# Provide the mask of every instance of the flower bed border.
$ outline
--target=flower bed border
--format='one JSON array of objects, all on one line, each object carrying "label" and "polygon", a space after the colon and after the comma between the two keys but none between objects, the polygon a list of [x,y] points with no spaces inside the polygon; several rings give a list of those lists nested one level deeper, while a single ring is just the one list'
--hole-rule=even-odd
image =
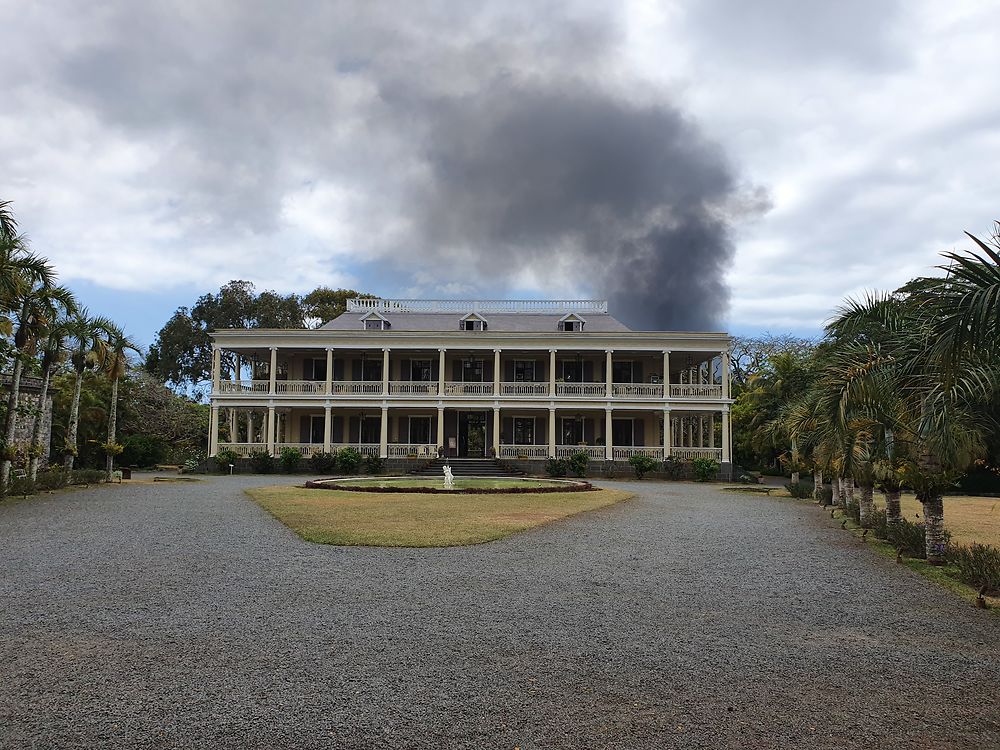
[{"label": "flower bed border", "polygon": [[305,482],[304,487],[310,489],[317,489],[380,493],[423,494],[538,494],[589,491],[597,489],[589,482],[584,481],[576,482],[566,482],[566,487],[554,486],[537,487],[483,488],[472,488],[450,489],[427,487],[398,487],[361,486],[346,484],[339,485],[330,483],[326,480]]}]

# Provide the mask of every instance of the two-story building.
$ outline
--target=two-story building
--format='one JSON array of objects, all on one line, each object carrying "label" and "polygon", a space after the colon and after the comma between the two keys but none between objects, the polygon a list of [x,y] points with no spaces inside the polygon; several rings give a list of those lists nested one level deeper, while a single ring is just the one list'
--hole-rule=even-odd
[{"label": "two-story building", "polygon": [[355,299],[341,316],[314,330],[225,330],[215,331],[211,407],[210,455],[227,448],[243,456],[264,448],[274,454],[289,445],[307,454],[353,446],[363,453],[394,459],[426,459],[442,453],[455,458],[488,456],[517,461],[541,461],[583,449],[596,461],[625,461],[639,452],[657,459],[715,457],[727,475],[730,462],[729,337],[723,333],[633,331],[609,314],[606,301],[500,300],[496,301]]}]

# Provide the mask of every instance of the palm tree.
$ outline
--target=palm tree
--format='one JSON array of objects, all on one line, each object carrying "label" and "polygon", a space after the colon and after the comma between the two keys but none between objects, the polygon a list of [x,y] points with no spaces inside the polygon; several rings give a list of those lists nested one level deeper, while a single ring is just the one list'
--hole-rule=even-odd
[{"label": "palm tree", "polygon": [[77,438],[81,392],[85,372],[96,367],[101,360],[105,346],[102,334],[114,325],[109,319],[99,317],[91,318],[84,307],[67,321],[70,345],[70,361],[75,374],[74,388],[66,434],[63,467],[69,473],[73,468],[75,457],[78,453]]},{"label": "palm tree", "polygon": [[42,411],[47,401],[53,373],[62,356],[65,349],[65,343],[70,334],[69,320],[63,316],[48,328],[41,345],[42,358],[41,363],[41,386],[39,398],[40,409],[34,415],[32,430],[32,448],[29,461],[29,476],[32,481],[36,480],[40,456],[49,449],[49,445],[42,445],[42,434],[43,426]]},{"label": "palm tree", "polygon": [[112,387],[108,420],[108,436],[105,448],[107,455],[106,461],[107,481],[112,481],[114,462],[114,457],[118,448],[116,441],[116,430],[118,391],[120,378],[126,373],[129,363],[127,353],[131,351],[141,353],[138,344],[131,339],[117,326],[111,325],[105,328],[106,344],[102,352],[101,363],[102,368],[112,382]]}]

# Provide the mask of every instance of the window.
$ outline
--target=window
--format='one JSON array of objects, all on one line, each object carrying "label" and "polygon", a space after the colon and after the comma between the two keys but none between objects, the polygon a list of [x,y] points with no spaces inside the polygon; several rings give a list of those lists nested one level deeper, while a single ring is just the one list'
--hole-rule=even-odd
[{"label": "window", "polygon": [[634,382],[633,377],[633,361],[615,361],[612,365],[613,383],[630,383]]},{"label": "window", "polygon": [[411,417],[409,419],[409,430],[408,441],[410,444],[423,445],[431,444],[431,418],[425,416]]},{"label": "window", "polygon": [[382,360],[368,360],[366,359],[362,361],[362,381],[378,381],[382,380]]},{"label": "window", "polygon": [[308,358],[303,361],[303,379],[310,381],[324,381],[326,378],[326,359]]},{"label": "window", "polygon": [[634,425],[632,419],[613,419],[612,424],[612,431],[613,445],[622,447],[634,445]]},{"label": "window", "polygon": [[411,360],[410,367],[410,377],[411,381],[420,382],[428,382],[432,381],[432,360]]},{"label": "window", "polygon": [[325,417],[322,415],[311,415],[309,437],[308,442],[315,444],[324,442],[325,426]]},{"label": "window", "polygon": [[569,383],[575,383],[582,382],[583,378],[583,363],[579,360],[564,360],[562,363],[562,373],[563,381]]},{"label": "window", "polygon": [[516,445],[534,445],[534,418],[528,417],[515,417],[513,421],[513,443]]},{"label": "window", "polygon": [[464,330],[471,331],[482,331],[487,329],[487,325],[485,321],[474,319],[468,319],[463,321],[462,320]]},{"label": "window", "polygon": [[577,445],[583,442],[583,423],[582,419],[572,418],[562,418],[562,445]]},{"label": "window", "polygon": [[383,330],[389,327],[389,322],[378,318],[369,318],[364,321],[364,330]]},{"label": "window", "polygon": [[483,382],[483,359],[469,359],[462,362],[462,382]]},{"label": "window", "polygon": [[380,437],[381,417],[363,417],[360,424],[360,442],[367,444],[380,443]]},{"label": "window", "polygon": [[582,331],[582,322],[573,320],[567,320],[565,321],[560,321],[559,328],[562,331],[572,332],[573,331]]},{"label": "window", "polygon": [[536,362],[529,360],[514,360],[514,382],[535,382]]}]

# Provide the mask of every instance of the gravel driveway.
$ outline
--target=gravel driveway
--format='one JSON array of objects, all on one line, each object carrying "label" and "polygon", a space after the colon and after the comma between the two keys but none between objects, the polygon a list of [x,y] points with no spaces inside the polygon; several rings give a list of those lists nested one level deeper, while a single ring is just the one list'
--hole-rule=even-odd
[{"label": "gravel driveway", "polygon": [[438,550],[341,548],[304,543],[242,495],[242,488],[269,483],[260,477],[226,477],[191,483],[105,487],[0,506],[0,747],[381,748],[1000,748],[1000,619],[966,604],[891,561],[882,560],[810,504],[721,493],[712,487],[688,484],[613,483],[639,492],[637,499],[490,544]]}]

